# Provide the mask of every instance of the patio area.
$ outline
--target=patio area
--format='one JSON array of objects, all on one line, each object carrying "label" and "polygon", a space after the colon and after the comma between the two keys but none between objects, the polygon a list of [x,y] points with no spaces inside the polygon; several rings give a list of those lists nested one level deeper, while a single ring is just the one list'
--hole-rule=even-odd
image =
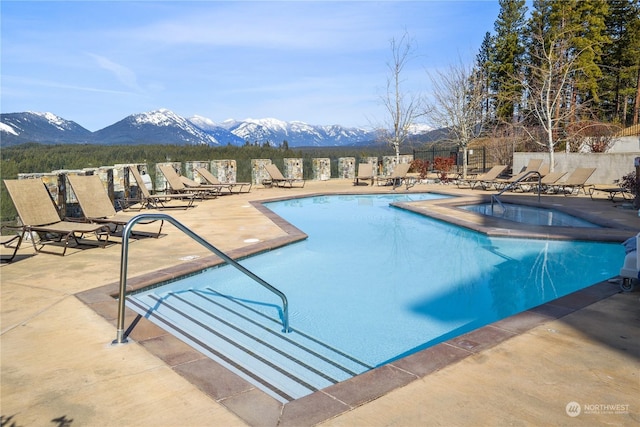
[{"label": "patio area", "polygon": [[[402,361],[367,372],[356,381],[341,384],[284,405],[227,373],[224,369],[144,320],[134,327],[128,344],[114,345],[116,301],[111,298],[119,278],[121,247],[118,243],[103,248],[70,248],[64,257],[46,254],[34,255],[30,242],[24,242],[14,262],[1,264],[0,411],[3,425],[120,426],[283,426],[546,425],[637,425],[640,421],[640,292],[620,293],[617,283],[605,282],[457,338]],[[238,256],[278,245],[296,238],[297,230],[265,213],[255,201],[291,196],[363,192],[392,192],[391,187],[353,186],[350,180],[335,179],[327,181],[310,181],[302,188],[265,188],[255,185],[251,192],[198,201],[193,209],[164,211],[225,252]],[[209,252],[168,224],[161,238],[138,239],[130,244],[128,276],[132,287],[140,286],[152,274],[173,274],[205,265],[213,260]],[[567,206],[590,217],[604,218],[620,230],[611,233],[614,239],[634,236],[640,229],[640,220],[636,212],[597,194],[593,196],[542,196],[545,203]],[[492,192],[458,189],[454,185],[420,184],[406,190],[403,186],[395,192],[438,192],[481,199]],[[505,197],[532,200],[532,194],[511,194]],[[433,216],[447,215],[446,209],[431,207]],[[134,320],[128,315],[127,326]]]}]

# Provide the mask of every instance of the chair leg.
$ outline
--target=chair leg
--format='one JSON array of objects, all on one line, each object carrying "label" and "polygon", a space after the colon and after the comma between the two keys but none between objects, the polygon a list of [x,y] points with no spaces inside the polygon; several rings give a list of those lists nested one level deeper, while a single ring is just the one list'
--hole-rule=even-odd
[{"label": "chair leg", "polygon": [[9,240],[2,245],[8,248],[11,248],[11,243],[15,241],[17,238],[17,243],[15,243],[15,247],[13,247],[13,252],[10,257],[6,258],[2,258],[2,261],[6,261],[9,262],[13,261],[22,242],[24,235],[25,231],[22,231],[22,232]]}]

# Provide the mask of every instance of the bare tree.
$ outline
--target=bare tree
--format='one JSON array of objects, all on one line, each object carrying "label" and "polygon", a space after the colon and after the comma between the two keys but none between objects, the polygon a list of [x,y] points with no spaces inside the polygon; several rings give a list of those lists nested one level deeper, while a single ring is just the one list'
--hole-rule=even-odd
[{"label": "bare tree", "polygon": [[429,75],[432,84],[431,95],[425,109],[425,114],[429,119],[432,126],[447,129],[451,139],[463,150],[463,177],[467,176],[467,152],[469,143],[482,134],[484,125],[483,105],[486,99],[486,92],[483,88],[482,76],[473,67],[465,65],[461,62],[448,68]]},{"label": "bare tree", "polygon": [[526,99],[525,108],[528,112],[525,122],[535,122],[542,131],[543,137],[526,125],[522,128],[536,143],[544,147],[549,152],[550,170],[554,171],[554,152],[562,133],[562,125],[571,122],[577,111],[565,107],[571,94],[571,80],[573,75],[579,72],[576,61],[580,53],[571,49],[569,43],[569,34],[565,32],[552,37],[547,38],[540,34],[534,34],[533,37],[537,43],[537,49],[531,53],[532,60],[525,65],[526,76],[524,80]]},{"label": "bare tree", "polygon": [[392,58],[387,64],[390,73],[386,83],[386,93],[380,98],[387,114],[387,120],[379,131],[379,138],[395,149],[396,161],[399,164],[400,147],[408,139],[410,130],[422,113],[418,96],[405,91],[402,86],[403,81],[402,74],[404,68],[412,57],[413,47],[409,36],[406,32],[399,40],[391,39],[390,43]]}]

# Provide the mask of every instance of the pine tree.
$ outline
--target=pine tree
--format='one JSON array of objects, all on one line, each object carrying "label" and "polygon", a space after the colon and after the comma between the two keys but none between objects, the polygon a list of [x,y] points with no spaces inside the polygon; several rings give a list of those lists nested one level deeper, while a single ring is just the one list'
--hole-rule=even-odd
[{"label": "pine tree", "polygon": [[595,103],[599,102],[598,83],[602,77],[600,65],[603,47],[608,43],[609,39],[605,31],[605,21],[609,7],[605,0],[583,0],[572,2],[561,1],[560,4],[572,6],[568,18],[570,54],[575,55],[576,72],[571,83],[571,89],[570,108],[573,113],[570,117],[577,119],[576,112],[582,104],[585,110],[593,106],[588,104],[591,100]]},{"label": "pine tree", "polygon": [[494,25],[495,34],[494,41],[494,55],[491,70],[492,89],[495,93],[496,113],[497,119],[509,123],[513,121],[523,89],[519,76],[521,71],[520,66],[524,53],[524,43],[525,15],[526,11],[525,0],[499,0],[501,8],[497,19]]},{"label": "pine tree", "polygon": [[494,42],[493,38],[489,32],[486,32],[485,36],[476,57],[475,72],[477,75],[477,81],[481,82],[485,100],[482,107],[482,116],[485,122],[493,121],[495,114],[495,109],[491,102],[491,94],[490,90],[491,86],[491,67],[493,62]]},{"label": "pine tree", "polygon": [[624,126],[638,123],[638,80],[640,76],[640,4],[639,0],[609,0],[609,13],[606,19],[606,33],[610,42],[605,48],[603,54],[603,61],[607,65],[602,67],[603,78],[599,85],[602,97],[599,107],[599,117],[603,120],[607,120],[617,122]]}]

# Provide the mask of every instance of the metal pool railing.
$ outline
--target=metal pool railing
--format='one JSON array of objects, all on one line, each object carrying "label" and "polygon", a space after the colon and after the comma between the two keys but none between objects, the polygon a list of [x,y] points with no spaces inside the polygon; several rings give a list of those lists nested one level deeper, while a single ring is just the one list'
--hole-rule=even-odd
[{"label": "metal pool railing", "polygon": [[537,175],[538,179],[538,203],[540,203],[541,197],[541,183],[542,175],[537,171],[529,171],[521,177],[508,185],[496,194],[491,196],[491,210],[493,214],[494,202],[496,202],[504,211],[504,206],[499,198],[503,193],[512,188],[517,184],[532,175]]},{"label": "metal pool railing", "polygon": [[127,275],[129,239],[133,226],[140,221],[159,220],[168,222],[212,252],[229,264],[237,269],[267,289],[280,297],[282,301],[283,311],[283,332],[289,332],[288,300],[285,294],[262,279],[255,274],[244,267],[220,250],[196,234],[171,216],[164,214],[141,214],[132,218],[125,227],[122,233],[122,243],[118,307],[117,330],[116,339],[111,343],[116,344],[126,343],[127,341],[124,335],[126,289]]}]

